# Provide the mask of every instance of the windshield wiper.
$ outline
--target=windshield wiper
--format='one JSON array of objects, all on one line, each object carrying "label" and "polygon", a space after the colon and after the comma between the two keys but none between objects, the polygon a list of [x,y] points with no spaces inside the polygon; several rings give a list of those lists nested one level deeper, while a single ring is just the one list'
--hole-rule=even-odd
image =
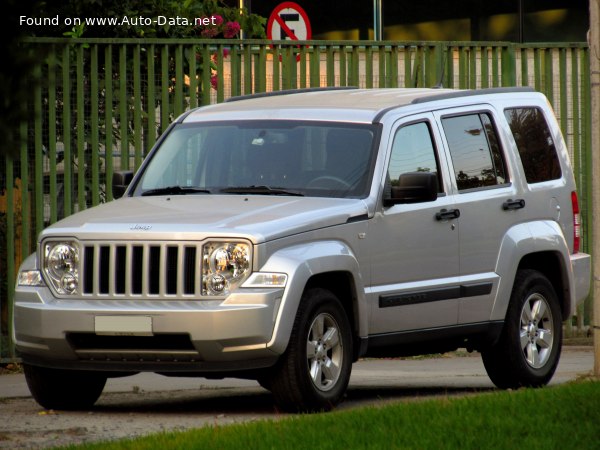
[{"label": "windshield wiper", "polygon": [[254,194],[273,195],[296,196],[304,196],[304,194],[298,191],[288,190],[281,188],[274,187],[270,187],[265,185],[256,186],[247,186],[233,187],[225,188],[221,190],[222,193],[239,194]]},{"label": "windshield wiper", "polygon": [[201,193],[211,193],[209,190],[192,187],[173,185],[175,186],[170,186],[152,189],[145,191],[140,195],[144,196],[172,195],[181,195]]}]

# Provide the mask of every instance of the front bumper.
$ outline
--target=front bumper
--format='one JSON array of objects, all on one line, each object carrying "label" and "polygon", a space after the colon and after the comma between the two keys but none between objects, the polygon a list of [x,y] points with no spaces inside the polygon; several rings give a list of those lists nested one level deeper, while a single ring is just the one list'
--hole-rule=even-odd
[{"label": "front bumper", "polygon": [[16,347],[24,362],[58,368],[106,370],[111,371],[160,371],[164,372],[244,370],[271,366],[279,355],[268,348],[284,289],[243,289],[224,300],[201,300],[197,301],[116,299],[92,300],[62,300],[54,298],[47,287],[28,287],[18,286],[15,294],[14,325]]}]

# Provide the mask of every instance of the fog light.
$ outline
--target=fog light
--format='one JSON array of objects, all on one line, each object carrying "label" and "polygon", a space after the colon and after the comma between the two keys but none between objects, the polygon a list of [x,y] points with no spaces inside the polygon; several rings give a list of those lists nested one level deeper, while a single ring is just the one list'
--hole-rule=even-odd
[{"label": "fog light", "polygon": [[64,275],[61,279],[61,286],[64,291],[69,294],[76,292],[78,284],[77,278],[73,275],[73,274],[69,273]]},{"label": "fog light", "polygon": [[224,292],[226,285],[226,281],[225,277],[219,274],[213,274],[210,278],[210,289],[216,294],[220,294],[220,293]]}]

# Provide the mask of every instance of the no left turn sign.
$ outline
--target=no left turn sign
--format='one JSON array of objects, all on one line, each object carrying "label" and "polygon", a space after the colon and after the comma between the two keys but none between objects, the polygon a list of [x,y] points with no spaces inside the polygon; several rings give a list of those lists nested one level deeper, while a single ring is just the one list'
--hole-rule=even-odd
[{"label": "no left turn sign", "polygon": [[310,40],[312,36],[311,26],[307,15],[301,6],[293,2],[283,2],[276,7],[270,16],[267,25],[267,38],[271,40]]}]

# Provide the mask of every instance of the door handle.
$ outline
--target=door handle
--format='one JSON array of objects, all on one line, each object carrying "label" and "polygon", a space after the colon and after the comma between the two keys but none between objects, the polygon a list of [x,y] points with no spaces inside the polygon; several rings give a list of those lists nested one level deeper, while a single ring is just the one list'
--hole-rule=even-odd
[{"label": "door handle", "polygon": [[456,209],[443,209],[438,212],[437,212],[435,216],[436,220],[440,221],[459,218],[460,216],[460,210]]},{"label": "door handle", "polygon": [[501,205],[504,211],[513,210],[521,209],[525,207],[525,200],[523,199],[518,199],[514,200],[510,199],[506,201]]}]

